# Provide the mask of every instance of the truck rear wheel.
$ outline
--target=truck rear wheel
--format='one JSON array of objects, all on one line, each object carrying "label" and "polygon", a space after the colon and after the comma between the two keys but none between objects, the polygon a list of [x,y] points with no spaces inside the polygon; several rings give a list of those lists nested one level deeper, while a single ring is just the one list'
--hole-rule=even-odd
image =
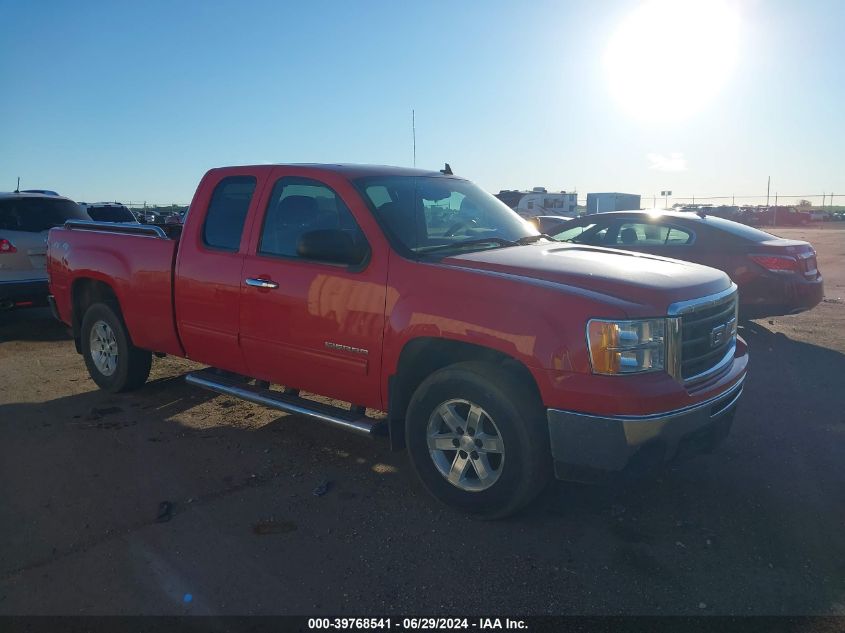
[{"label": "truck rear wheel", "polygon": [[551,467],[548,433],[541,406],[522,383],[499,367],[477,362],[464,362],[442,369],[429,376],[418,388],[412,397],[406,417],[406,443],[412,464],[424,487],[436,498],[450,506],[483,518],[500,518],[517,512],[530,502],[548,483]]},{"label": "truck rear wheel", "polygon": [[90,306],[84,314],[81,331],[81,346],[86,366],[91,377],[101,389],[114,393],[133,390],[142,386],[149,376],[151,365],[151,352],[136,348],[130,341],[125,325],[120,317],[110,305],[97,303]]}]

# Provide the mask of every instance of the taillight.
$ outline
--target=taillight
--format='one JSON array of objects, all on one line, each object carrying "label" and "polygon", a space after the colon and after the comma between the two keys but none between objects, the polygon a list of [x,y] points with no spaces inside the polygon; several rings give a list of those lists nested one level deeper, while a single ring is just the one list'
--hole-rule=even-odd
[{"label": "taillight", "polygon": [[754,262],[772,272],[802,272],[799,260],[796,258],[788,256],[770,255],[750,255],[749,258]]},{"label": "taillight", "polygon": [[4,238],[0,238],[0,254],[13,253],[17,252],[17,250],[13,244],[9,240]]}]

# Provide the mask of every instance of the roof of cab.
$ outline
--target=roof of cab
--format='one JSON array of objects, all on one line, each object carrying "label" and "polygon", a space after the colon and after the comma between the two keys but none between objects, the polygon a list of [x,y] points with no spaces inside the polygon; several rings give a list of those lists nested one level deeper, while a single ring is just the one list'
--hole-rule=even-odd
[{"label": "roof of cab", "polygon": [[350,164],[291,163],[286,164],[271,164],[249,165],[221,167],[217,169],[225,169],[236,168],[240,169],[249,168],[267,168],[284,167],[312,169],[316,172],[330,172],[340,174],[350,179],[379,176],[406,176],[460,178],[453,175],[444,175],[441,171],[382,165]]}]

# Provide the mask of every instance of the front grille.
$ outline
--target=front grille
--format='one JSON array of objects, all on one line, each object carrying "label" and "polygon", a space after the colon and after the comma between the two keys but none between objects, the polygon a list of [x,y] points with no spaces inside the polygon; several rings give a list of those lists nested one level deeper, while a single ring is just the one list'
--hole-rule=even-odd
[{"label": "front grille", "polygon": [[736,325],[737,295],[735,291],[717,303],[707,303],[698,308],[694,307],[680,315],[681,319],[681,376],[686,381],[693,379],[717,366],[734,347],[736,339]]}]

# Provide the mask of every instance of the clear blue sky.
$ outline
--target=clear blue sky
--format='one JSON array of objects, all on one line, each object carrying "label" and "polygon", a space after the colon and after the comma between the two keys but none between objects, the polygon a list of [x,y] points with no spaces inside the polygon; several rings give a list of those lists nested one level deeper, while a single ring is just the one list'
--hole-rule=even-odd
[{"label": "clear blue sky", "polygon": [[[634,0],[559,2],[360,2],[86,1],[0,0],[0,190],[12,190],[18,175],[24,188],[53,188],[77,200],[188,202],[203,171],[218,165],[270,162],[354,162],[411,165],[411,108],[417,109],[417,166],[440,168],[443,162],[492,191],[542,185],[554,190],[655,192],[670,187],[677,196],[764,193],[768,174],[779,194],[841,193],[845,205],[845,7],[843,0],[725,0],[735,20],[727,36],[717,27],[664,24],[647,12],[632,21],[642,3]],[[685,72],[686,59],[707,66],[711,53],[718,58],[728,35],[733,58],[717,60],[716,77]],[[655,40],[666,59],[683,62],[636,75],[655,58],[638,48]],[[631,77],[630,59],[637,61],[633,81],[620,98],[620,75]],[[616,58],[608,52],[616,41]]]}]

